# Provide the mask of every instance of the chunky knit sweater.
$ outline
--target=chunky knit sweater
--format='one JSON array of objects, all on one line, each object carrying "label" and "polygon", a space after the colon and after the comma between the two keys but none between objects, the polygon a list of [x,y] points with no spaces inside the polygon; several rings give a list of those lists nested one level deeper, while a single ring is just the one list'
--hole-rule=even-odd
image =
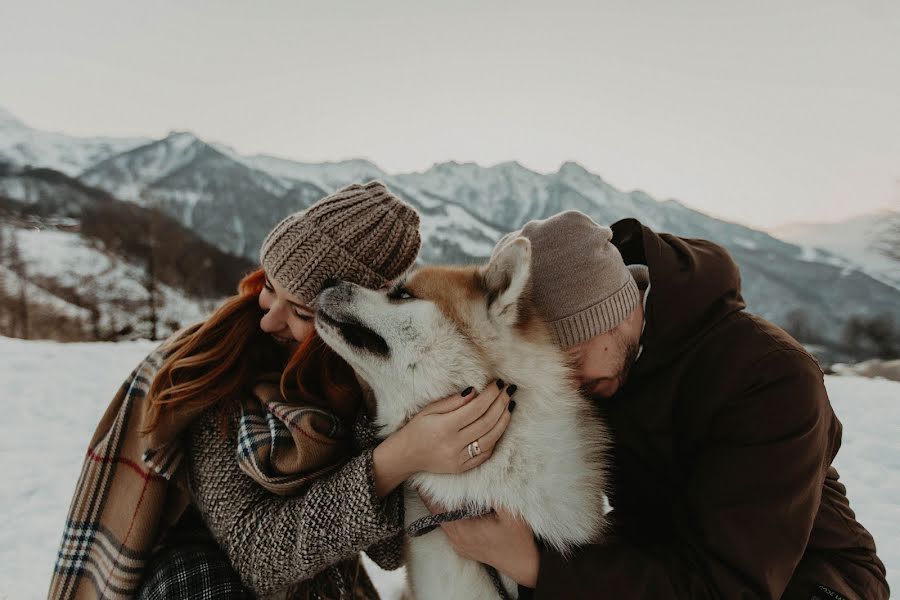
[{"label": "chunky knit sweater", "polygon": [[213,536],[226,553],[245,586],[260,597],[315,598],[378,598],[359,561],[359,552],[364,551],[383,569],[397,569],[402,562],[402,543],[403,505],[400,491],[396,490],[383,499],[375,494],[373,467],[374,430],[368,418],[362,415],[354,428],[354,455],[338,470],[318,480],[299,496],[280,496],[270,493],[241,471],[236,458],[235,442],[223,437],[215,412],[207,411],[190,427],[187,438],[188,478],[193,502]]}]

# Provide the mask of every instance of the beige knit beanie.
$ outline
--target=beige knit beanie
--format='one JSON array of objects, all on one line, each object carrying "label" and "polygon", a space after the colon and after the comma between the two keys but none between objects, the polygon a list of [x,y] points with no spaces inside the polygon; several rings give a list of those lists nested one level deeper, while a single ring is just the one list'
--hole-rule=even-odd
[{"label": "beige knit beanie", "polygon": [[522,235],[530,240],[532,249],[532,298],[538,311],[549,323],[558,343],[564,347],[574,346],[614,328],[626,319],[637,306],[640,296],[636,282],[626,266],[617,248],[611,244],[612,229],[596,224],[589,216],[573,210],[557,214],[547,219],[530,221],[520,230],[508,234],[499,241],[494,250],[494,255],[503,245]]},{"label": "beige knit beanie", "polygon": [[420,248],[419,217],[415,210],[392,194],[381,182],[373,181],[363,185],[350,185],[320,200],[305,210],[288,216],[274,228],[263,242],[260,253],[260,262],[268,274],[304,303],[310,303],[319,292],[324,281],[330,278],[342,279],[366,287],[375,289],[398,277],[413,265]]}]

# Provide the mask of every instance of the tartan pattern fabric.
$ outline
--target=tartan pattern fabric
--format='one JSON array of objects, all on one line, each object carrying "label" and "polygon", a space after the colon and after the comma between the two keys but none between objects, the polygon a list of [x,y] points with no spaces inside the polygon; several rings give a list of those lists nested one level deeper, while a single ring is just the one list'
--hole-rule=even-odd
[{"label": "tartan pattern fabric", "polygon": [[[200,417],[195,414],[172,414],[153,435],[141,436],[147,417],[147,392],[166,355],[165,342],[144,359],[120,387],[92,436],[70,507],[48,594],[50,598],[63,600],[89,598],[117,600],[134,597],[161,534],[178,521],[193,498],[184,465],[191,448],[185,448],[184,432]],[[242,403],[246,419],[239,448],[218,434],[217,447],[240,478],[247,481],[257,493],[289,494],[309,486],[316,478],[336,469],[349,454],[350,436],[339,420],[321,409],[284,403],[277,385],[263,378],[253,389],[253,396]],[[377,543],[384,535],[379,531],[372,542]],[[273,513],[267,519],[277,519]]]},{"label": "tartan pattern fabric", "polygon": [[242,403],[238,426],[237,460],[241,470],[270,492],[280,495],[294,494],[316,479],[340,466],[341,458],[348,455],[349,433],[347,428],[335,414],[315,406],[283,401],[276,375],[255,385],[252,399]]},{"label": "tartan pattern fabric", "polygon": [[161,527],[171,524],[165,516],[177,513],[187,504],[188,496],[180,482],[173,482],[181,459],[173,449],[150,453],[156,461],[152,466],[142,460],[148,450],[132,432],[141,429],[145,397],[151,381],[163,358],[161,346],[149,355],[121,386],[100,422],[89,445],[69,511],[48,595],[55,599],[86,598],[118,599],[132,597],[139,584],[148,558]]},{"label": "tartan pattern fabric", "polygon": [[250,600],[252,597],[245,589],[222,551],[212,544],[190,545],[168,549],[155,557],[148,569],[146,580],[142,584],[136,596],[137,600]]}]

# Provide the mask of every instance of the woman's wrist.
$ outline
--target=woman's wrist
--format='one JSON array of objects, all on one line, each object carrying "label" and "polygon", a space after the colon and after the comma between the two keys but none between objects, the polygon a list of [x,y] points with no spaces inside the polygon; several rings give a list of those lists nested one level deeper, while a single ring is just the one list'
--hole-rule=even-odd
[{"label": "woman's wrist", "polygon": [[418,470],[410,462],[416,453],[408,452],[404,446],[403,439],[399,431],[380,442],[373,452],[373,458],[375,489],[376,494],[382,498],[386,496]]}]

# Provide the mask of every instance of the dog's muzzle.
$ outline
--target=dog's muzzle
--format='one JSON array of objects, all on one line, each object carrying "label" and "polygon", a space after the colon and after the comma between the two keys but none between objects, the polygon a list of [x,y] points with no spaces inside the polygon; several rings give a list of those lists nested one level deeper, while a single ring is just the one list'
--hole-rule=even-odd
[{"label": "dog's muzzle", "polygon": [[334,332],[349,345],[357,349],[379,356],[387,357],[390,353],[389,346],[383,338],[352,314],[352,303],[355,285],[347,282],[341,282],[332,285],[320,293],[316,301],[316,328],[324,327]]}]

